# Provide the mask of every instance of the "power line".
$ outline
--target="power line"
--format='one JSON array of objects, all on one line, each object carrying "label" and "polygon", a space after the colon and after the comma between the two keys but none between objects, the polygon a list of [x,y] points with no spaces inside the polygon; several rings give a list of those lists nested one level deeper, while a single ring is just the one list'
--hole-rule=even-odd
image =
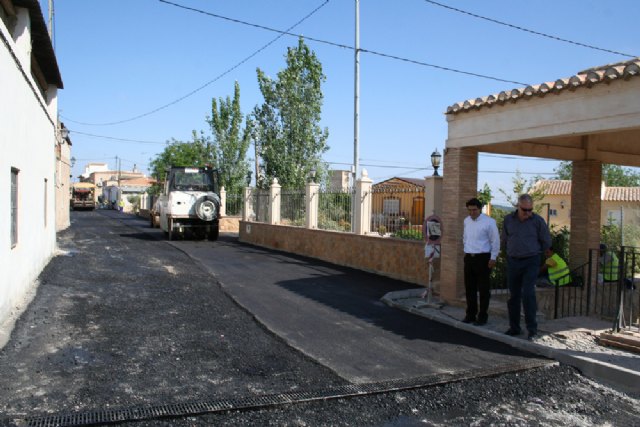
[{"label": "power line", "polygon": [[587,48],[606,52],[628,57],[633,58],[637,57],[637,55],[632,55],[616,51],[598,47],[566,39],[540,32],[532,30],[522,27],[479,15],[431,0],[424,0],[425,2],[460,13],[464,14],[493,23],[536,35],[563,42]]},{"label": "power line", "polygon": [[[150,115],[176,104],[200,91],[206,87],[217,81],[249,60],[284,36],[290,30],[296,27],[310,17],[327,4],[330,0],[325,0],[322,4],[287,29],[287,32],[280,32],[282,33],[266,44],[233,66],[206,83],[199,87],[171,102],[145,113],[126,119],[112,122],[100,123],[90,123],[75,121],[66,117],[65,120],[78,124],[93,126],[107,126],[125,123],[133,121]],[[158,1],[166,3],[179,7],[196,11],[198,10],[175,4],[162,0]]]},{"label": "power line", "polygon": [[[208,82],[173,101],[145,113],[130,118],[117,121],[100,123],[92,123],[77,121],[61,115],[66,120],[73,123],[90,126],[110,126],[130,122],[150,115],[174,105],[191,96],[213,83],[217,81],[252,58],[285,35],[296,37],[302,37],[307,40],[340,48],[350,50],[356,49],[352,46],[320,39],[299,34],[291,33],[290,30],[294,28],[311,16],[321,8],[327,4],[329,0],[327,0],[298,22],[284,31],[265,26],[227,17],[198,9],[189,7],[165,0],[157,0],[163,3],[187,10],[236,23],[249,26],[280,34],[277,37],[247,57]],[[367,49],[360,48],[359,51],[370,54],[413,64],[480,78],[519,85],[526,87],[527,83],[515,81],[438,65],[385,53]]]},{"label": "power line", "polygon": [[[303,35],[280,30],[270,27],[220,15],[194,8],[189,7],[165,0],[157,0],[161,2],[172,5],[176,7],[192,11],[220,19],[277,33],[281,35],[286,35],[296,37],[302,37],[306,40],[350,50],[356,50],[353,46],[348,45]],[[379,56],[406,62],[447,71],[503,82],[526,86],[526,83],[494,77],[477,73],[465,71],[424,62],[408,58],[367,49],[360,48],[359,51]]]},{"label": "power line", "polygon": [[70,129],[70,133],[83,135],[92,137],[99,138],[114,140],[119,141],[139,143],[148,144],[163,144],[161,145],[167,144],[167,142],[149,141],[131,139],[123,138],[119,138],[101,135],[97,135],[83,132]]}]

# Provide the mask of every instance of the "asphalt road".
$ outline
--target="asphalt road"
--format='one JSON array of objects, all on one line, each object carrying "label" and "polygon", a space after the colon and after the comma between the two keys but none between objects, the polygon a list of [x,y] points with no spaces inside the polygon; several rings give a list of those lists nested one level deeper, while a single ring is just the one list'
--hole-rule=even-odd
[{"label": "asphalt road", "polygon": [[[245,245],[226,235],[217,242],[182,241],[166,242],[158,229],[151,229],[141,219],[111,211],[73,212],[72,227],[59,235],[59,245],[65,252],[52,260],[40,277],[36,295],[21,315],[0,355],[0,423],[22,424],[42,416],[53,425],[59,414],[98,417],[114,411],[123,425],[327,425],[389,426],[494,424],[523,425],[633,425],[640,415],[638,401],[583,378],[575,370],[557,365],[484,338],[393,309],[378,302],[386,292],[414,286],[347,268]],[[228,410],[199,411],[193,402],[202,402]],[[146,410],[147,421],[130,421]],[[421,379],[416,387],[407,387],[415,377]],[[405,385],[395,391],[387,385]]]},{"label": "asphalt road", "polygon": [[379,300],[386,292],[416,287],[415,285],[360,271],[239,243],[234,239],[228,238],[214,245],[207,242],[182,241],[171,243],[197,260],[214,275],[229,294],[271,330],[299,350],[328,367],[350,382],[365,383],[395,379],[444,374],[511,366],[516,367],[537,357],[497,342],[427,319],[414,316],[387,306]]}]

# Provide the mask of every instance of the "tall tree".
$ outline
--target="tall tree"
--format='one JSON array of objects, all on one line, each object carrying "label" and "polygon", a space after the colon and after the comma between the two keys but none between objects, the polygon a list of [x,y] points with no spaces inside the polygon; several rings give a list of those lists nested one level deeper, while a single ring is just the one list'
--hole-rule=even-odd
[{"label": "tall tree", "polygon": [[[498,189],[507,199],[507,200],[511,205],[516,206],[518,202],[518,197],[523,194],[528,194],[533,198],[534,203],[544,198],[544,188],[535,186],[535,183],[541,179],[539,176],[534,177],[528,180],[524,178],[519,170],[516,170],[515,176],[512,179],[513,188],[511,195],[502,189]],[[541,206],[535,206],[536,212],[541,211]]]},{"label": "tall tree", "polygon": [[320,84],[326,79],[323,73],[321,63],[300,37],[297,47],[291,47],[287,49],[286,61],[287,67],[279,72],[276,79],[272,80],[261,69],[257,69],[258,81],[264,100],[263,104],[254,108],[253,116],[255,121],[253,136],[257,151],[262,161],[260,176],[257,181],[262,188],[270,184],[273,178],[277,178],[280,184],[286,188],[298,188],[303,186],[312,169],[322,170],[321,155],[329,149],[327,145],[328,129],[319,127],[323,97]]},{"label": "tall tree", "polygon": [[[633,187],[640,186],[640,174],[632,169],[622,167],[618,165],[608,164],[602,164],[602,178],[606,185],[610,187]],[[572,162],[568,161],[564,161],[559,164],[559,166],[553,170],[556,174],[556,179],[568,180],[572,180]]]},{"label": "tall tree", "polygon": [[238,82],[235,82],[233,100],[229,97],[212,100],[212,114],[208,121],[212,131],[214,140],[213,151],[217,167],[220,173],[221,183],[228,192],[238,193],[245,184],[250,170],[246,156],[250,144],[251,128],[251,121],[247,120],[244,130],[241,131],[243,118],[240,107],[240,88]]},{"label": "tall tree", "polygon": [[200,167],[213,162],[213,154],[211,151],[211,144],[209,139],[201,133],[199,136],[196,131],[192,131],[192,141],[186,142],[173,139],[167,142],[165,149],[150,161],[152,176],[162,182],[166,177],[166,173],[171,166],[195,166]]}]

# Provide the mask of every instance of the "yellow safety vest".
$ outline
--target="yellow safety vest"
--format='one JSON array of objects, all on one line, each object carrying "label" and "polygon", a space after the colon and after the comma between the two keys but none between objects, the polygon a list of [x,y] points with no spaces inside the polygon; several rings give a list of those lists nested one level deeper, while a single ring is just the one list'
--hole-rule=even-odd
[{"label": "yellow safety vest", "polygon": [[551,258],[551,259],[555,261],[556,265],[555,267],[548,266],[548,270],[549,280],[555,285],[559,286],[563,286],[571,283],[570,271],[566,263],[559,255],[554,253]]}]

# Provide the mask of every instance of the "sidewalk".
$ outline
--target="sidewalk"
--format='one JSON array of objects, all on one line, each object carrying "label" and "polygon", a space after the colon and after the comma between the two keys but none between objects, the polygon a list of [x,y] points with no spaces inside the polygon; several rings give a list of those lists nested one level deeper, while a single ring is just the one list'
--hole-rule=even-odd
[{"label": "sidewalk", "polygon": [[573,317],[551,320],[538,317],[538,337],[532,341],[526,340],[526,333],[516,337],[507,336],[503,333],[509,328],[504,302],[493,300],[488,323],[482,327],[461,322],[465,314],[464,308],[438,304],[436,297],[430,305],[421,296],[426,289],[420,288],[387,293],[382,299],[387,305],[501,342],[523,350],[529,351],[577,368],[585,376],[596,379],[635,395],[640,394],[640,354],[633,353],[599,345],[596,338],[602,332],[611,330],[611,323],[587,317]]}]

